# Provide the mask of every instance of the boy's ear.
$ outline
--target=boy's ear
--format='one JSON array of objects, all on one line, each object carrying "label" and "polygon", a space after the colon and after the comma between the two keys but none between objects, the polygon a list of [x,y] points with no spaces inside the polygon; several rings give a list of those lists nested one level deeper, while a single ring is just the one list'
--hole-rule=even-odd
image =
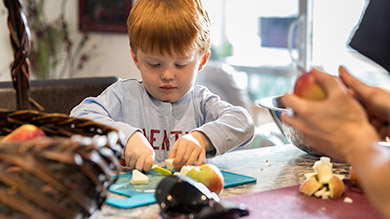
[{"label": "boy's ear", "polygon": [[137,56],[135,54],[132,49],[130,49],[131,55],[132,58],[134,63],[139,70],[139,64]]},{"label": "boy's ear", "polygon": [[201,62],[199,66],[198,71],[201,71],[207,63],[210,57],[211,53],[210,49],[208,52],[204,54],[201,60]]}]

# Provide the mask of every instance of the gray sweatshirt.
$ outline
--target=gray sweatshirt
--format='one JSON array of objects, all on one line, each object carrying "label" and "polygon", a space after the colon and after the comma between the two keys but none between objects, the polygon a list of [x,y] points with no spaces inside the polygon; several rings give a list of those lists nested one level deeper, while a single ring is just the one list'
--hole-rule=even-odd
[{"label": "gray sweatshirt", "polygon": [[224,101],[212,93],[206,88],[202,86],[196,86],[180,99],[174,103],[163,102],[156,99],[149,94],[144,87],[142,82],[135,79],[123,79],[111,85],[97,97],[88,97],[72,110],[70,116],[75,117],[85,117],[90,119],[116,128],[123,133],[125,142],[127,142],[130,136],[136,131],[142,132],[154,149],[156,154],[156,158],[155,162],[161,162],[168,158],[171,149],[176,140],[180,137],[193,131],[199,131],[205,134],[215,147],[215,151],[209,152],[208,155],[219,155],[237,147],[246,145],[253,139],[254,133],[254,126],[251,118],[247,111],[242,107],[234,106]]}]

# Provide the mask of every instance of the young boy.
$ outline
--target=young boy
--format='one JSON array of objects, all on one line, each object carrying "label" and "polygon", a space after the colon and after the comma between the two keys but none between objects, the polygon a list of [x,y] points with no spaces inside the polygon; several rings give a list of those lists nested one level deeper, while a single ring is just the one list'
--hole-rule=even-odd
[{"label": "young boy", "polygon": [[197,74],[206,64],[210,55],[210,23],[207,13],[199,0],[138,0],[132,9],[128,19],[128,28],[132,58],[136,66],[140,70],[142,81],[138,81],[134,79],[125,79],[113,84],[97,97],[86,98],[83,102],[72,110],[71,116],[84,117],[115,127],[125,134],[126,144],[124,151],[125,161],[127,166],[148,172],[154,162],[161,162],[168,158],[174,158],[173,164],[178,171],[183,165],[193,164],[200,165],[204,162],[206,153],[211,156],[222,154],[236,147],[247,144],[252,140],[254,133],[254,125],[247,111],[223,101],[217,96],[211,93],[204,87],[199,86],[193,87]]}]

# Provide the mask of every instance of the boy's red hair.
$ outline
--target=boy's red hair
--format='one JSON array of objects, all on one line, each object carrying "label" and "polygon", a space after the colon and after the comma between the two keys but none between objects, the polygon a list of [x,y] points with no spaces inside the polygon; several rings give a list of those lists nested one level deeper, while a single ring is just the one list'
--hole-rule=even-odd
[{"label": "boy's red hair", "polygon": [[210,21],[207,13],[200,0],[138,0],[132,9],[127,21],[130,46],[134,53],[139,49],[145,52],[156,52],[160,54],[165,54],[172,55],[173,52],[179,55],[187,55],[187,53],[194,50],[198,50],[201,54],[205,54],[210,48]]}]

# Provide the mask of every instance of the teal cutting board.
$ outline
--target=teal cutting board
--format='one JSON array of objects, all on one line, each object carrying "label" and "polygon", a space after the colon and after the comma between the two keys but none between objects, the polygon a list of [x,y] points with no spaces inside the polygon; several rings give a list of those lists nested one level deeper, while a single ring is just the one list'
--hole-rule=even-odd
[{"label": "teal cutting board", "polygon": [[[134,185],[130,184],[132,173],[121,174],[119,178],[116,183],[109,188],[110,192],[114,193],[128,197],[123,199],[107,198],[106,203],[120,208],[133,208],[137,207],[151,204],[156,203],[156,200],[154,194],[156,188],[158,184],[165,176],[164,176],[152,170],[145,174],[149,176],[149,183],[145,185]],[[224,188],[227,188],[239,185],[256,182],[255,178],[238,174],[225,171],[221,170],[224,177]]]}]

